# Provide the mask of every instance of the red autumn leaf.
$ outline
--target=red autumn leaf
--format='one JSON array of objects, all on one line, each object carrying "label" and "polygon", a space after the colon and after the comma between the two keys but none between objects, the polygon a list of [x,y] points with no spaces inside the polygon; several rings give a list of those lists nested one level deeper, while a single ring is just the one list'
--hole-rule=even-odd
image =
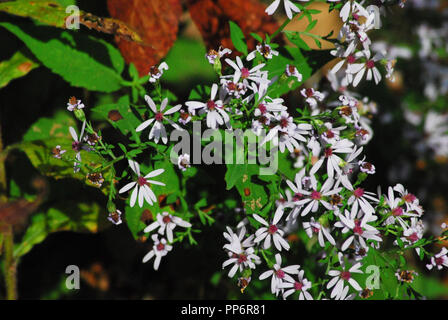
[{"label": "red autumn leaf", "polygon": [[179,20],[182,13],[182,8],[180,0],[108,0],[108,8],[111,16],[124,22],[137,31],[142,38],[143,44],[140,44],[116,37],[115,40],[124,58],[127,63],[133,62],[141,76],[147,74],[152,66],[156,65],[167,53],[176,40]]},{"label": "red autumn leaf", "polygon": [[267,7],[257,0],[187,0],[190,15],[200,31],[208,49],[216,49],[220,46],[226,47],[234,50],[234,47],[230,38],[229,20],[233,21],[239,25],[248,40],[248,46],[249,50],[254,50],[256,41],[248,35],[255,32],[263,38],[266,33],[271,34],[275,32],[279,26],[272,16],[267,15],[264,11]]}]

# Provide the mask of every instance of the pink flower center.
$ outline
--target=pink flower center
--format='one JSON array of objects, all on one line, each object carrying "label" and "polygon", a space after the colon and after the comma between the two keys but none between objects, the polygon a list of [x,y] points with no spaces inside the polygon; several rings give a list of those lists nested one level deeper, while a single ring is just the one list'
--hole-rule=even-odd
[{"label": "pink flower center", "polygon": [[362,223],[358,220],[355,220],[355,226],[353,230],[354,233],[361,235],[363,234],[363,228],[359,225]]},{"label": "pink flower center", "polygon": [[351,273],[348,271],[343,271],[340,275],[340,276],[343,280],[348,281],[351,277]]},{"label": "pink flower center", "polygon": [[414,202],[416,200],[416,196],[410,193],[408,194],[406,194],[403,198],[404,201],[410,203]]},{"label": "pink flower center", "polygon": [[303,287],[303,284],[299,282],[296,281],[294,284],[294,287],[296,291],[301,291]]},{"label": "pink flower center", "polygon": [[319,233],[320,230],[321,229],[315,226],[313,226],[311,227],[313,232],[315,233]]},{"label": "pink flower center", "polygon": [[210,110],[214,110],[216,107],[216,105],[214,101],[210,100],[209,100],[206,105],[208,106],[206,107]]},{"label": "pink flower center", "polygon": [[357,198],[359,198],[363,196],[364,194],[364,189],[360,188],[358,188],[354,190],[354,196]]},{"label": "pink flower center", "polygon": [[356,62],[356,58],[352,55],[351,55],[347,57],[347,62],[348,64],[352,64]]},{"label": "pink flower center", "polygon": [[159,112],[160,113],[156,113],[155,117],[156,121],[162,122],[163,118],[163,113]]},{"label": "pink flower center", "polygon": [[267,109],[265,105],[264,104],[260,104],[259,103],[258,108],[262,114],[265,114],[267,111]]},{"label": "pink flower center", "polygon": [[270,234],[274,234],[278,231],[278,227],[275,225],[273,224],[269,226],[268,231]]},{"label": "pink flower center", "polygon": [[392,211],[392,215],[395,216],[399,216],[403,215],[403,209],[400,207],[396,207],[398,208],[394,208]]},{"label": "pink flower center", "polygon": [[311,194],[311,198],[314,200],[320,200],[322,196],[320,192],[316,191],[313,191]]},{"label": "pink flower center", "polygon": [[304,196],[300,193],[296,193],[293,198],[293,201],[298,201],[302,199],[303,197]]},{"label": "pink flower center", "polygon": [[247,261],[247,256],[244,254],[240,254],[238,257],[238,264],[240,264]]},{"label": "pink flower center", "polygon": [[244,79],[248,78],[250,75],[249,69],[246,68],[242,68],[241,71],[241,77]]},{"label": "pink flower center", "polygon": [[160,243],[158,244],[157,244],[156,248],[159,252],[160,251],[164,250],[165,246],[164,244]]},{"label": "pink flower center", "polygon": [[287,128],[289,124],[288,119],[284,117],[282,118],[281,118],[280,122],[280,126],[283,128]]},{"label": "pink flower center", "polygon": [[370,69],[371,69],[375,67],[375,62],[373,60],[369,60],[368,62],[367,60],[366,67]]},{"label": "pink flower center", "polygon": [[417,233],[415,232],[413,233],[407,237],[408,240],[412,242],[415,242],[419,240],[419,237]]},{"label": "pink flower center", "polygon": [[285,274],[283,270],[280,269],[276,271],[276,275],[279,279],[283,279],[285,276]]},{"label": "pink flower center", "polygon": [[436,257],[435,260],[436,265],[442,265],[444,263],[444,259],[441,257]]},{"label": "pink flower center", "polygon": [[143,186],[147,184],[147,181],[144,177],[140,176],[139,175],[137,182],[137,183],[139,186]]}]

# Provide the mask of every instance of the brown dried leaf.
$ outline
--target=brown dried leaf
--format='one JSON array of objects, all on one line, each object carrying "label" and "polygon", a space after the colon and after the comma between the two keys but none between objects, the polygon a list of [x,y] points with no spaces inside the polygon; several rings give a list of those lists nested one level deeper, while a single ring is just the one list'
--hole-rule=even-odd
[{"label": "brown dried leaf", "polygon": [[147,74],[152,66],[156,65],[167,53],[177,38],[178,25],[182,12],[180,0],[132,0],[128,1],[116,0],[108,0],[108,8],[112,17],[123,21],[138,32],[142,38],[143,44],[131,42],[115,37],[118,46],[127,63],[133,62],[141,76]]},{"label": "brown dried leaf", "polygon": [[89,13],[80,13],[80,24],[82,24],[90,29],[105,33],[112,34],[120,38],[128,41],[132,41],[141,43],[142,40],[138,33],[135,31],[125,23],[119,20],[110,18],[104,18],[93,15]]},{"label": "brown dried leaf", "polygon": [[[248,40],[248,46],[249,50],[254,50],[256,41],[248,35],[251,33],[258,33],[263,39],[266,33],[271,34],[275,32],[279,26],[272,16],[267,15],[265,12],[266,6],[257,0],[187,0],[190,15],[200,31],[208,49],[216,49],[222,46],[234,50],[230,36],[229,21],[233,21],[239,25]],[[278,41],[283,42],[283,38],[279,38]]]}]

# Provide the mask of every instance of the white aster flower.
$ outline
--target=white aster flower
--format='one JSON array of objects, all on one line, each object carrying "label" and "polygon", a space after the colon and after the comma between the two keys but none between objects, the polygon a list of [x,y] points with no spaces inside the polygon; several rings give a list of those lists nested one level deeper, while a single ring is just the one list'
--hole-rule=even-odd
[{"label": "white aster flower", "polygon": [[266,44],[259,44],[256,46],[256,50],[255,50],[251,52],[247,55],[246,60],[249,61],[253,60],[256,56],[257,51],[261,55],[266,59],[272,59],[274,55],[275,56],[278,56],[278,51],[272,49],[270,45]]},{"label": "white aster flower", "polygon": [[303,78],[302,74],[301,74],[295,66],[287,64],[286,67],[285,72],[288,77],[296,77],[297,79],[297,81],[301,82]]},{"label": "white aster flower", "polygon": [[164,172],[164,169],[158,169],[151,172],[144,176],[140,175],[140,167],[138,163],[132,160],[129,160],[129,165],[132,170],[137,176],[137,180],[133,182],[127,184],[119,190],[119,193],[123,193],[126,192],[132,188],[135,187],[131,195],[130,206],[133,207],[138,197],[138,202],[140,207],[143,207],[144,200],[151,205],[155,202],[157,202],[157,199],[154,193],[150,188],[150,184],[154,184],[158,185],[165,186],[165,184],[158,181],[150,180],[148,179],[159,175]]},{"label": "white aster flower", "polygon": [[380,232],[374,227],[368,224],[377,220],[377,216],[370,214],[366,214],[362,211],[356,211],[352,209],[351,211],[345,210],[345,214],[339,214],[338,217],[341,220],[334,225],[341,228],[342,228],[342,233],[352,232],[352,235],[349,236],[342,245],[341,250],[344,251],[355,241],[355,243],[359,243],[364,249],[367,248],[366,240],[374,240],[378,242],[381,242]]},{"label": "white aster flower", "polygon": [[345,286],[345,282],[348,282],[355,290],[360,291],[363,289],[360,286],[357,281],[352,278],[352,273],[363,273],[360,267],[362,266],[360,262],[357,263],[348,269],[346,268],[342,253],[339,253],[338,256],[339,260],[342,270],[330,270],[328,273],[329,276],[334,277],[327,283],[327,289],[333,288],[331,294],[331,298],[335,298],[338,300],[345,296],[348,292],[348,286]]},{"label": "white aster flower", "polygon": [[311,217],[311,220],[308,222],[304,222],[302,227],[306,230],[305,231],[309,238],[312,238],[313,234],[317,234],[318,236],[318,240],[319,244],[321,247],[325,247],[325,241],[324,236],[334,247],[336,244],[334,238],[331,236],[329,228],[326,228],[319,223],[320,222],[315,221],[314,217]]},{"label": "white aster flower", "polygon": [[172,215],[167,212],[163,212],[162,214],[158,213],[155,221],[146,227],[144,230],[145,233],[148,233],[158,228],[158,233],[163,236],[166,232],[167,239],[171,244],[173,241],[173,231],[176,226],[180,226],[185,228],[189,228],[192,226],[190,222],[185,221],[178,217]]},{"label": "white aster flower", "polygon": [[304,277],[304,270],[300,270],[298,273],[298,280],[294,280],[294,282],[291,282],[287,280],[280,285],[281,289],[286,289],[291,288],[283,293],[283,298],[285,299],[289,296],[295,292],[300,292],[299,296],[299,300],[313,300],[313,298],[309,292],[308,291],[311,287],[312,283]]},{"label": "white aster flower", "polygon": [[148,139],[152,141],[153,137],[155,142],[158,143],[160,138],[165,145],[168,141],[168,139],[165,127],[163,123],[164,120],[171,124],[174,128],[178,130],[182,130],[178,125],[171,120],[165,117],[176,112],[181,108],[180,104],[175,106],[167,111],[164,111],[168,103],[168,98],[165,98],[162,102],[160,106],[160,110],[158,110],[153,100],[147,95],[145,95],[145,99],[151,109],[155,114],[154,118],[149,119],[145,121],[136,128],[136,131],[139,132],[143,130],[147,127],[154,122],[154,124],[149,134]]},{"label": "white aster flower", "polygon": [[149,74],[150,78],[149,77],[149,82],[154,83],[158,80],[160,79],[164,72],[164,70],[168,70],[169,68],[166,62],[162,62],[158,67],[154,66],[151,67],[150,70]]},{"label": "white aster flower", "polygon": [[155,257],[153,268],[157,271],[159,267],[162,257],[166,256],[168,252],[172,250],[172,246],[168,244],[167,245],[166,239],[162,238],[159,241],[158,237],[158,233],[151,236],[153,241],[154,242],[152,250],[145,255],[143,259],[143,263],[145,263]]},{"label": "white aster flower", "polygon": [[206,121],[209,128],[216,129],[219,125],[223,125],[224,123],[228,123],[230,119],[228,115],[223,108],[223,104],[221,100],[215,100],[218,90],[217,84],[213,84],[211,90],[211,94],[210,99],[206,103],[197,101],[189,101],[185,103],[189,108],[191,110],[200,109],[199,112],[200,114],[207,113]]},{"label": "white aster flower", "polygon": [[[289,19],[293,19],[293,14],[296,13],[300,12],[300,10],[292,1],[288,0],[275,0],[266,8],[265,12],[269,15],[273,15],[279,6],[280,2],[283,1],[286,14]],[[308,0],[300,0],[303,1],[310,1]]]},{"label": "white aster flower", "polygon": [[264,240],[263,246],[265,250],[271,247],[271,243],[273,242],[275,247],[278,251],[282,251],[282,249],[289,250],[290,248],[289,244],[283,237],[284,233],[277,225],[282,217],[284,212],[282,207],[278,207],[275,213],[271,225],[265,220],[257,214],[253,214],[253,218],[264,226],[258,229],[255,234],[255,238],[254,242],[258,243]]},{"label": "white aster flower", "polygon": [[259,280],[263,280],[271,276],[271,292],[277,296],[280,292],[284,290],[282,287],[285,281],[290,282],[294,282],[294,279],[290,276],[298,273],[300,265],[293,265],[281,268],[282,259],[280,254],[276,254],[275,257],[276,262],[271,270],[266,271],[260,275]]},{"label": "white aster flower", "polygon": [[426,266],[430,271],[433,267],[437,267],[438,270],[440,270],[444,267],[448,268],[448,249],[444,247],[440,252],[431,258],[431,263],[426,265]]}]

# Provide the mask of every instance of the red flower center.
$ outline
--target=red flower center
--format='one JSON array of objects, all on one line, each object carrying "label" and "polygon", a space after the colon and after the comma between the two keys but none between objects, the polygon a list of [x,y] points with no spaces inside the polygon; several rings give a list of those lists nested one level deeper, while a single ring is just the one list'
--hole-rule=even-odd
[{"label": "red flower center", "polygon": [[238,257],[238,264],[240,264],[247,261],[247,256],[244,254],[240,254]]},{"label": "red flower center", "polygon": [[206,105],[208,106],[206,107],[210,110],[214,110],[216,107],[216,105],[214,101],[210,100],[209,100]]},{"label": "red flower center", "polygon": [[265,105],[264,104],[260,104],[259,103],[258,108],[262,114],[265,114],[267,111],[267,109]]},{"label": "red flower center", "polygon": [[362,197],[364,194],[364,189],[360,188],[358,188],[354,190],[354,196],[358,198]]},{"label": "red flower center", "polygon": [[410,203],[414,202],[416,200],[416,196],[410,193],[408,194],[406,194],[403,198],[404,201]]},{"label": "red flower center", "polygon": [[353,230],[354,233],[361,235],[363,234],[363,228],[359,225],[362,223],[358,220],[355,220],[355,226]]},{"label": "red flower center", "polygon": [[273,224],[269,226],[268,231],[270,234],[273,234],[277,232],[278,231],[278,227],[275,225]]},{"label": "red flower center", "polygon": [[296,291],[301,291],[303,287],[303,284],[299,282],[296,281],[294,284],[294,287]]},{"label": "red flower center", "polygon": [[348,271],[343,271],[340,275],[340,276],[343,280],[348,281],[351,277],[351,273]]},{"label": "red flower center", "polygon": [[241,71],[241,77],[244,79],[248,78],[250,75],[249,69],[246,68],[242,68]]},{"label": "red flower center", "polygon": [[316,191],[313,191],[311,194],[311,198],[314,200],[320,200],[322,196],[320,192]]},{"label": "red flower center", "polygon": [[370,69],[371,69],[375,67],[375,62],[373,60],[369,60],[368,62],[367,60],[366,67]]},{"label": "red flower center", "polygon": [[157,122],[158,120],[160,123],[163,119],[163,113],[159,112],[160,113],[156,113],[155,118]]},{"label": "red flower center", "polygon": [[325,156],[325,157],[329,157],[333,154],[333,150],[331,148],[327,148],[327,150],[326,148],[324,152]]},{"label": "red flower center", "polygon": [[280,126],[283,128],[289,127],[288,126],[289,123],[287,118],[282,118],[280,121]]},{"label": "red flower center", "polygon": [[173,220],[169,217],[171,216],[166,215],[168,216],[164,216],[162,220],[165,224],[167,224],[171,222]]},{"label": "red flower center", "polygon": [[398,208],[394,208],[392,211],[392,215],[395,216],[399,216],[403,215],[403,209],[400,207],[396,207]]},{"label": "red flower center", "polygon": [[140,176],[139,175],[137,182],[137,183],[139,186],[143,186],[147,184],[147,181],[144,177]]},{"label": "red flower center", "polygon": [[157,244],[156,248],[159,252],[160,251],[164,250],[165,246],[164,244],[160,243],[158,244]]},{"label": "red flower center", "polygon": [[415,242],[419,240],[419,237],[417,233],[415,232],[413,233],[407,237],[408,240],[412,242]]},{"label": "red flower center", "polygon": [[442,265],[444,263],[444,259],[441,257],[436,257],[435,260],[436,265]]},{"label": "red flower center", "polygon": [[347,63],[352,64],[356,62],[356,58],[352,55],[349,55],[347,58]]},{"label": "red flower center", "polygon": [[304,196],[300,193],[296,193],[293,198],[293,201],[298,201],[302,199],[303,197]]},{"label": "red flower center", "polygon": [[334,135],[333,131],[329,130],[327,130],[326,135],[327,138],[334,138],[335,134]]},{"label": "red flower center", "polygon": [[283,279],[285,276],[285,274],[283,270],[280,269],[276,271],[276,276],[281,279]]},{"label": "red flower center", "polygon": [[311,88],[307,88],[305,94],[306,92],[306,96],[308,97],[312,97],[314,94],[314,90]]}]

